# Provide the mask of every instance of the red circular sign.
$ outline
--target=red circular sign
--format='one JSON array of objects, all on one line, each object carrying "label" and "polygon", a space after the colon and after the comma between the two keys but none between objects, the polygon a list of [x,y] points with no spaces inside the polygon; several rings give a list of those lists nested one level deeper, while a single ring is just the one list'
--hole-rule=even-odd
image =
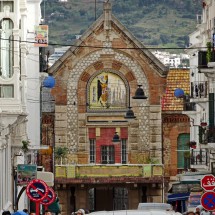
[{"label": "red circular sign", "polygon": [[201,204],[205,210],[212,211],[214,211],[215,209],[215,192],[213,192],[209,191],[211,192],[206,192],[202,195],[201,200]]},{"label": "red circular sign", "polygon": [[48,194],[49,189],[48,188],[47,184],[43,181],[38,179],[35,179],[28,183],[27,187],[26,188],[26,193],[30,200],[35,201],[33,202],[38,202],[43,200],[44,199],[45,199]]},{"label": "red circular sign", "polygon": [[206,191],[213,191],[215,188],[215,177],[212,175],[205,175],[201,180],[201,187]]},{"label": "red circular sign", "polygon": [[46,197],[46,198],[41,201],[41,204],[45,205],[49,205],[53,203],[55,201],[56,197],[56,195],[53,189],[51,188],[47,188],[49,189],[48,194]]}]

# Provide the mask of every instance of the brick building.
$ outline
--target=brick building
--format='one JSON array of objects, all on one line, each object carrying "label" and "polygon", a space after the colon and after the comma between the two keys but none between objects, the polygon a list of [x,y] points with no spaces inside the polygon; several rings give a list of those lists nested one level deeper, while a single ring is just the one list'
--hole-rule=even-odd
[{"label": "brick building", "polygon": [[[50,73],[56,78],[56,86],[51,90],[55,100],[55,124],[54,128],[55,140],[55,147],[66,147],[70,150],[67,159],[56,160],[55,167],[55,185],[64,214],[68,214],[79,208],[87,208],[91,210],[135,209],[139,202],[162,202],[167,188],[168,177],[164,175],[162,159],[162,141],[161,100],[164,90],[168,69],[155,58],[153,54],[128,31],[111,13],[111,5],[107,1],[104,5],[104,12],[95,22],[61,58],[50,68]],[[148,98],[140,103],[132,99],[139,84],[143,89]],[[124,118],[129,106],[131,106],[137,118],[130,121]],[[122,141],[115,143],[111,141],[116,131]]]}]

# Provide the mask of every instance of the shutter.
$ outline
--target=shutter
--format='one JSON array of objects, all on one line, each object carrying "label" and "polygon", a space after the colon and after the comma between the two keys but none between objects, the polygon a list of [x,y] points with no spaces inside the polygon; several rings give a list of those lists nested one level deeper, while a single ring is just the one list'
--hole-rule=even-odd
[{"label": "shutter", "polygon": [[178,137],[177,148],[178,152],[177,153],[177,168],[181,168],[184,169],[185,167],[185,160],[187,160],[185,154],[190,152],[190,149],[188,143],[190,140],[190,135],[188,134],[180,134]]}]

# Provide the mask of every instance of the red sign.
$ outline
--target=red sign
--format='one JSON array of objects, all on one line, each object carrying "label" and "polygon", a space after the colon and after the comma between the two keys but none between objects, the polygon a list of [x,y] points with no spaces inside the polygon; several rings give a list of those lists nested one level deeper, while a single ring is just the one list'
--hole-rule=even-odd
[{"label": "red sign", "polygon": [[53,189],[51,188],[47,188],[49,189],[48,196],[47,194],[46,198],[41,201],[41,204],[45,205],[49,205],[53,203],[55,201],[56,197],[56,195]]},{"label": "red sign", "polygon": [[205,175],[201,180],[201,187],[206,191],[213,191],[215,188],[215,177],[212,175]]},{"label": "red sign", "polygon": [[202,195],[201,200],[201,204],[205,210],[212,211],[214,211],[215,209],[215,192],[206,192]]},{"label": "red sign", "polygon": [[37,179],[30,181],[26,188],[26,193],[30,200],[35,201],[33,202],[38,202],[43,200],[44,199],[45,199],[48,194],[48,192],[49,190],[47,185],[44,181]]}]

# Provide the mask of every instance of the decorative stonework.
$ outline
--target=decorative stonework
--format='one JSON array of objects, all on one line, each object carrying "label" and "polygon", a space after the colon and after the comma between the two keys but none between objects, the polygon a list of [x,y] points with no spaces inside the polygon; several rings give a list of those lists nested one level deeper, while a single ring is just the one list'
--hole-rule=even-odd
[{"label": "decorative stonework", "polygon": [[[78,149],[77,145],[79,141],[78,138],[78,111],[77,106],[74,106],[74,101],[77,105],[77,98],[78,82],[81,76],[86,69],[100,60],[101,55],[114,55],[116,61],[127,66],[129,70],[133,73],[136,78],[137,82],[142,85],[144,90],[147,95],[149,94],[147,79],[139,64],[124,54],[123,53],[119,53],[112,49],[107,47],[111,47],[111,42],[106,42],[103,44],[105,48],[101,50],[91,53],[86,57],[81,60],[73,69],[74,70],[69,71],[70,75],[69,77],[67,91],[68,101],[67,105],[68,109],[68,146],[71,152],[75,153]],[[139,106],[139,111],[143,117],[139,117],[139,125],[140,138],[139,143],[140,141],[141,149],[147,147],[149,143],[149,110],[146,110],[146,107]]]}]

